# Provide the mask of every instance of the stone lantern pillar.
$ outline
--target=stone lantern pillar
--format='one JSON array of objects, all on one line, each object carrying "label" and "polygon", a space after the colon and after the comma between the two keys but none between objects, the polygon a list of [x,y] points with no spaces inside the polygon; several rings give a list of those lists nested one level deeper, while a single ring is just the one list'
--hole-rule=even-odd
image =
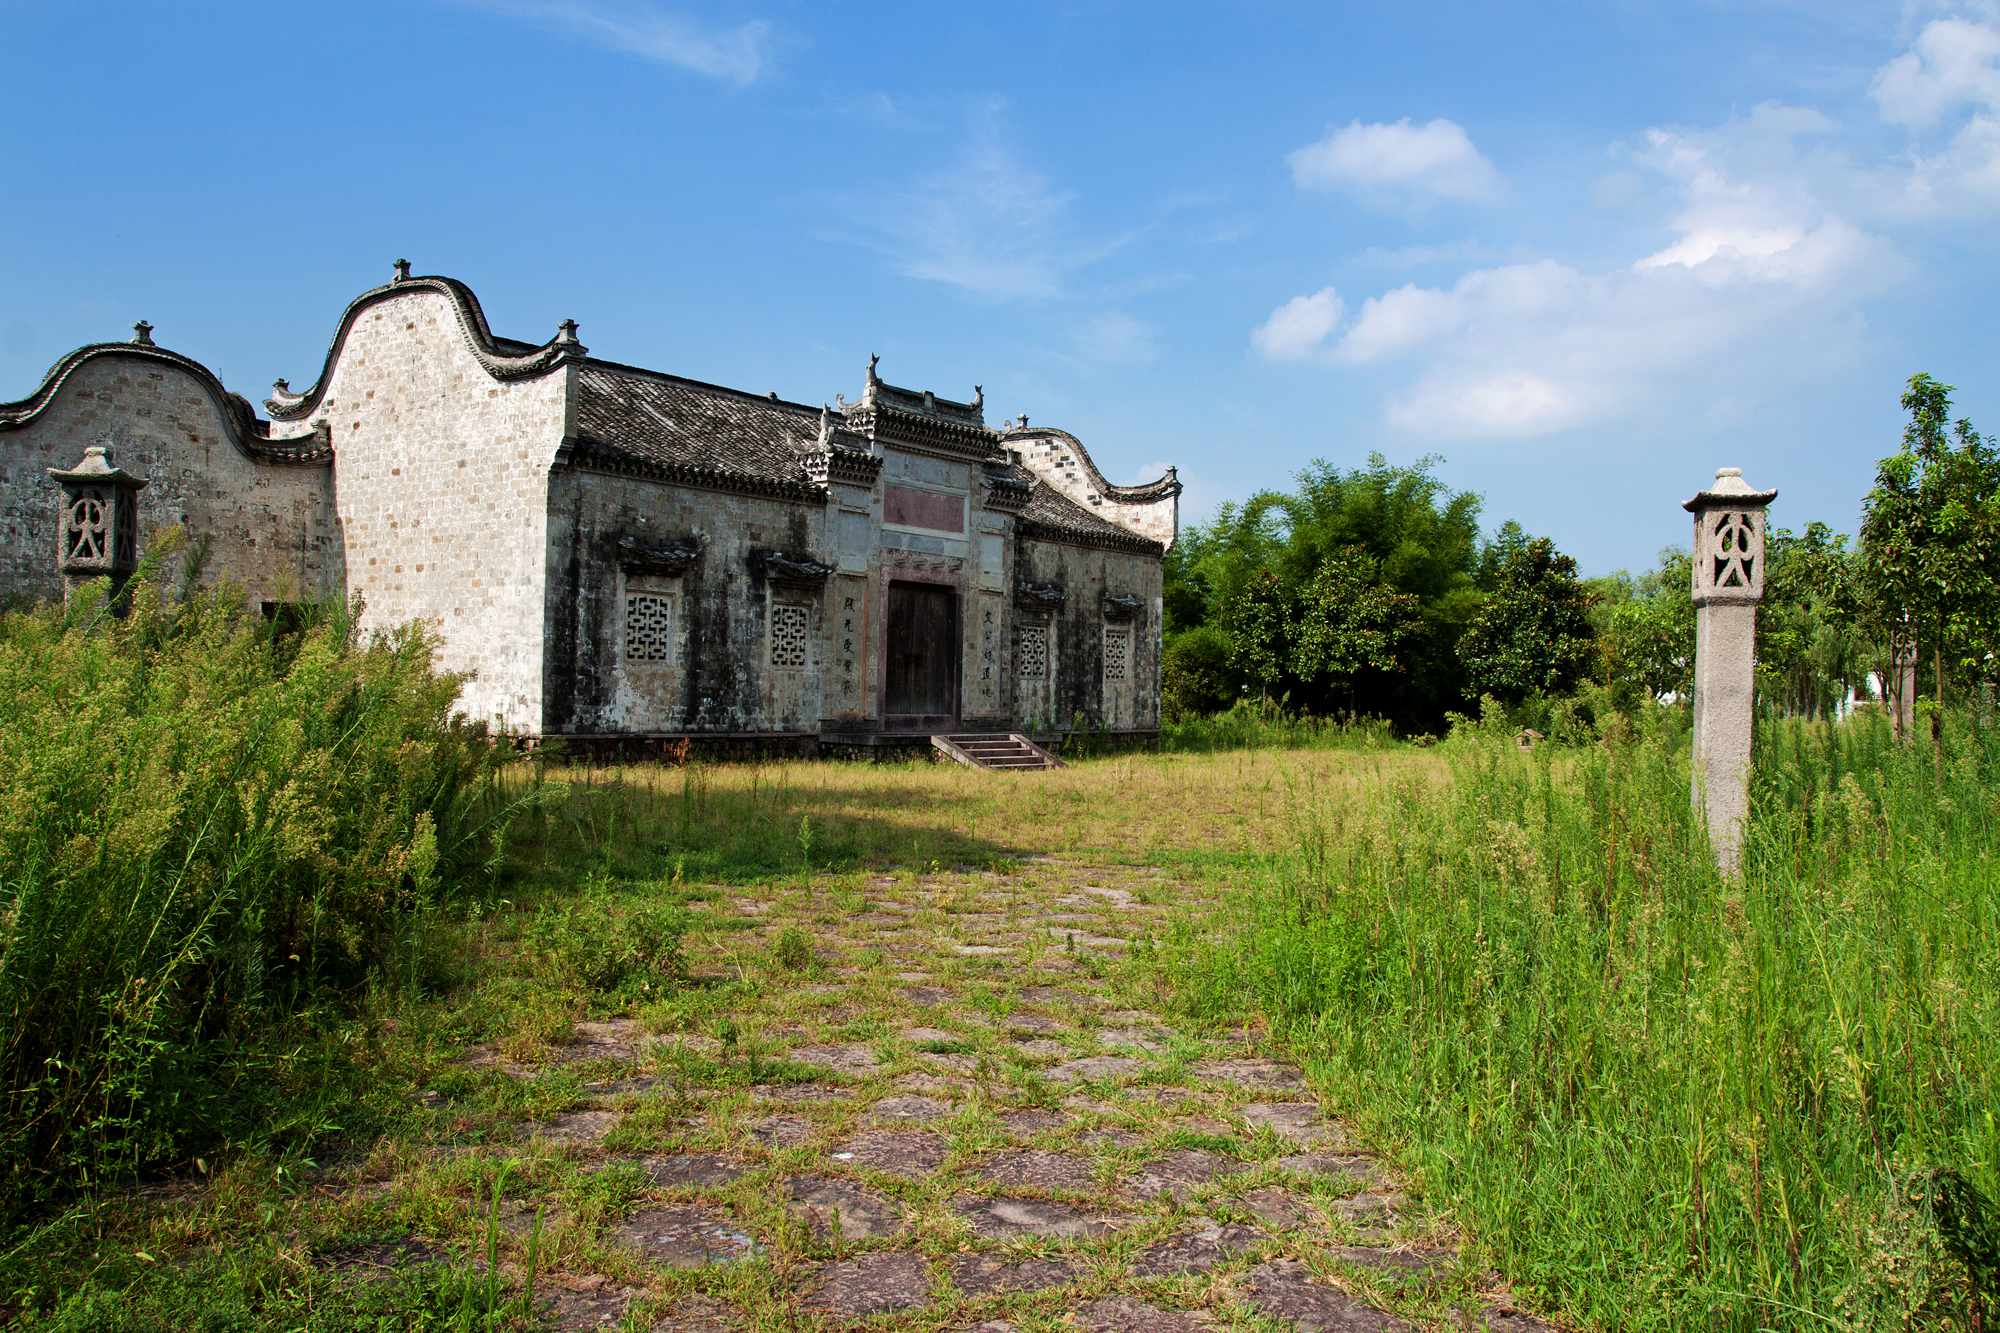
[{"label": "stone lantern pillar", "polygon": [[115,467],[108,448],[92,446],[73,470],[48,469],[48,475],[62,486],[63,498],[57,533],[57,567],[65,582],[66,595],[90,580],[109,577],[114,597],[138,566],[137,493],[148,483]]},{"label": "stone lantern pillar", "polygon": [[1778,491],[1755,491],[1742,481],[1739,468],[1719,468],[1714,485],[1683,504],[1694,516],[1692,591],[1697,635],[1693,708],[1693,795],[1698,809],[1704,809],[1719,868],[1727,875],[1738,874],[1753,729],[1756,612],[1765,586],[1765,511]]}]

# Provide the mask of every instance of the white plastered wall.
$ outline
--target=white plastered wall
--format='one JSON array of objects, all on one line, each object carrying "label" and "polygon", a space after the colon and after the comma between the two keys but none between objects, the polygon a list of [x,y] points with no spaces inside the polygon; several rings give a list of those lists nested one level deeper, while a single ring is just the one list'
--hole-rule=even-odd
[{"label": "white plastered wall", "polygon": [[274,428],[273,434],[305,434],[317,420],[328,423],[335,452],[334,511],[344,545],[348,592],[366,599],[365,628],[379,630],[414,620],[426,621],[443,637],[442,667],[477,673],[460,698],[465,713],[521,730],[541,730],[548,471],[564,432],[568,368],[512,382],[496,381],[472,355],[450,298],[425,289],[389,296],[362,309],[336,355],[323,398],[309,419]]}]

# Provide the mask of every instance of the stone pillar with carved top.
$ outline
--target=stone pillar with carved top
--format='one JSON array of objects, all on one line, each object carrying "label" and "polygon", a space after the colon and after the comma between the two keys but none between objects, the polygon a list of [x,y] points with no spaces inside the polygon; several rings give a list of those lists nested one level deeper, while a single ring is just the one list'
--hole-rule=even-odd
[{"label": "stone pillar with carved top", "polygon": [[75,469],[47,469],[49,477],[61,486],[63,494],[57,529],[57,568],[64,580],[66,597],[91,580],[109,578],[114,598],[138,565],[137,494],[148,482],[115,466],[108,447],[89,447]]},{"label": "stone pillar with carved top", "polygon": [[1732,876],[1739,872],[1753,729],[1756,614],[1764,591],[1766,510],[1778,491],[1755,491],[1743,482],[1739,468],[1719,468],[1714,485],[1683,504],[1694,517],[1692,588],[1697,634],[1693,708],[1693,796],[1697,810],[1704,810],[1719,869]]}]

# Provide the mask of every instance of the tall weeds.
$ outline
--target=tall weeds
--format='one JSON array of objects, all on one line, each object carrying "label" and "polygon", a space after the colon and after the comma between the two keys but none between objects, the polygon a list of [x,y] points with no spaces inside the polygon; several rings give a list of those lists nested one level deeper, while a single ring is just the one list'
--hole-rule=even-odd
[{"label": "tall weeds", "polygon": [[20,1201],[181,1158],[249,1127],[294,1085],[314,1078],[311,1033],[338,1016],[370,978],[411,969],[409,924],[445,898],[487,847],[483,832],[497,756],[482,729],[450,717],[461,681],[433,669],[433,640],[414,627],[363,643],[348,607],[328,606],[287,631],[246,611],[239,594],[190,588],[178,597],[144,576],[127,586],[127,614],[108,615],[102,585],[60,606],[0,617],[0,1195]]},{"label": "tall weeds", "polygon": [[[1361,1110],[1443,1198],[1454,1202],[1515,1278],[1586,1321],[1618,1328],[1969,1327],[1987,1280],[1964,1255],[2000,1188],[2000,892],[1996,892],[2000,736],[1963,717],[1948,726],[1942,765],[1928,747],[1895,746],[1879,716],[1834,725],[1775,721],[1760,728],[1744,878],[1719,879],[1690,804],[1687,746],[1667,715],[1650,735],[1624,730],[1587,750],[1522,752],[1496,737],[1451,742],[1452,784],[1384,783],[1362,801],[1296,810],[1297,855],[1237,942],[1180,941],[1189,1005],[1219,1013],[1251,1003],[1274,1015],[1345,1104]],[[1940,1180],[1973,1202],[1942,1215],[1933,1207]]]}]

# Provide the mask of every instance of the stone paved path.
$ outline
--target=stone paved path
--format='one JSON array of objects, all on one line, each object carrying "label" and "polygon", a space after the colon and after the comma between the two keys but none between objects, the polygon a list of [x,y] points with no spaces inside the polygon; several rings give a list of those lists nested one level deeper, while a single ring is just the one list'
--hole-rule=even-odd
[{"label": "stone paved path", "polygon": [[[697,973],[765,980],[726,1015],[735,1028],[720,1042],[714,1014],[686,1033],[646,1033],[632,1020],[587,1025],[596,1058],[626,1062],[563,1116],[525,1128],[632,1184],[631,1200],[544,1275],[547,1317],[559,1328],[614,1327],[627,1311],[653,1310],[656,1330],[699,1331],[857,1326],[1029,1333],[1044,1331],[1547,1329],[1434,1237],[1395,1173],[1320,1104],[1295,1066],[1245,1033],[1205,1034],[1173,1024],[1118,989],[1116,960],[1169,912],[1180,890],[1158,871],[1042,860],[1010,875],[970,872],[870,877],[863,895],[782,887],[704,904],[706,914],[753,919],[755,929],[697,931],[686,941]],[[821,964],[805,974],[771,969],[768,949],[787,925],[807,930]]]}]

